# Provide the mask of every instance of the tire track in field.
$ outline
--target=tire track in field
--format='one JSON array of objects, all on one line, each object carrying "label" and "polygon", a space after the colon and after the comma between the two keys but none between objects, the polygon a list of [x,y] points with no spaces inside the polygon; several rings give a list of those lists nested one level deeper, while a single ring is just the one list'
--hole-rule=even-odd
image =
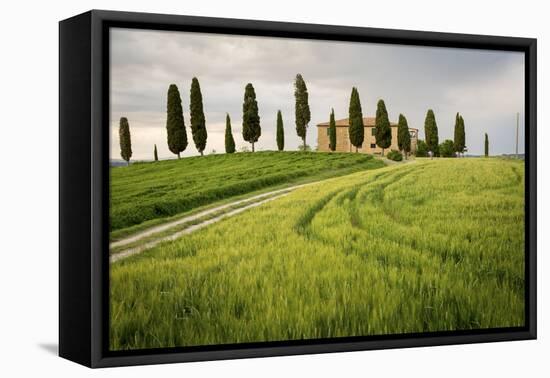
[{"label": "tire track in field", "polygon": [[192,222],[221,211],[242,204],[279,194],[286,193],[309,184],[303,184],[259,194],[255,196],[242,199],[208,209],[195,214],[183,217],[173,221],[149,228],[145,230],[111,243],[110,244],[110,248],[115,248],[130,244],[158,233],[163,232],[182,224]]},{"label": "tire track in field", "polygon": [[[275,190],[215,207],[204,211],[150,228],[109,244],[111,249],[129,246],[125,249],[121,249],[110,256],[111,263],[124,259],[128,257],[148,250],[165,241],[174,240],[184,235],[189,234],[202,228],[226,218],[236,215],[248,209],[253,208],[288,194],[296,189],[318,183],[313,182]],[[309,226],[316,214],[321,211],[333,198],[342,201],[344,197],[355,197],[358,190],[366,184],[358,184],[343,193],[337,190],[328,194],[309,208],[296,224],[295,229],[299,234],[306,236],[309,232]],[[374,175],[373,180],[388,176],[389,172],[382,172]],[[180,226],[185,226],[176,231],[169,233],[171,229]],[[146,238],[143,244],[135,244]],[[156,239],[155,234],[163,234]],[[186,223],[191,223],[186,227]]]},{"label": "tire track in field", "polygon": [[[309,231],[312,222],[316,215],[322,211],[331,201],[337,201],[340,206],[346,198],[349,199],[354,198],[358,191],[366,183],[360,183],[344,189],[337,189],[327,194],[313,203],[298,220],[294,226],[294,230],[299,234],[303,236],[313,236]],[[372,179],[388,176],[388,172],[382,172],[376,174]],[[368,181],[365,185],[369,185],[372,182]]]},{"label": "tire track in field", "polygon": [[[337,191],[324,197],[315,205],[310,210],[319,209],[308,216],[306,224],[301,224],[297,230],[302,236],[320,241],[326,244],[335,246],[341,249],[343,253],[348,254],[355,252],[354,248],[349,250],[339,244],[316,233],[311,230],[311,224],[313,220],[329,203],[334,202],[340,207],[344,206],[344,201],[349,200],[349,206],[346,210],[349,214],[350,226],[360,232],[368,232],[363,223],[358,208],[368,201],[375,209],[379,210],[381,215],[386,217],[397,224],[400,227],[410,227],[401,222],[384,208],[384,193],[386,188],[400,181],[413,172],[409,169],[399,170],[380,173],[367,182],[360,183],[349,188],[345,192]],[[410,250],[419,253],[428,253],[431,258],[435,258],[442,261],[446,260],[442,255],[441,250],[428,246],[419,246],[414,243],[407,243],[406,247]],[[403,238],[398,234],[390,233],[384,236],[385,241],[398,246],[402,246]],[[421,170],[426,169],[423,166]]]},{"label": "tire track in field", "polygon": [[307,237],[309,234],[310,236],[309,227],[312,221],[316,214],[322,210],[334,197],[341,193],[338,189],[327,194],[317,201],[310,207],[306,210],[304,214],[299,218],[294,227],[294,230],[300,235]]},{"label": "tire track in field", "polygon": [[[110,248],[119,247],[132,244],[141,240],[169,230],[180,225],[191,222],[198,221],[197,223],[168,235],[161,236],[143,244],[135,246],[131,246],[110,256],[110,262],[112,263],[140,253],[150,249],[165,241],[171,241],[229,217],[233,216],[266,203],[284,196],[299,188],[312,184],[314,183],[308,183],[264,193],[251,197],[233,202],[213,208],[157,226],[156,226],[110,244]],[[201,221],[201,218],[214,215],[215,213],[232,208],[239,205],[244,205],[235,209]]]},{"label": "tire track in field", "polygon": [[[444,263],[448,260],[453,260],[458,261],[455,252],[449,252],[447,246],[439,247],[423,242],[418,243],[416,240],[410,240],[404,241],[401,235],[406,234],[407,228],[410,232],[411,224],[405,223],[396,217],[384,207],[384,192],[387,187],[396,183],[411,173],[411,170],[397,173],[391,177],[394,181],[385,182],[377,185],[375,190],[381,190],[380,194],[372,204],[381,211],[381,214],[389,219],[398,227],[403,229],[394,229],[393,232],[389,232],[384,236],[384,240],[393,244],[402,246],[404,242],[406,243],[406,247],[412,251],[424,253],[432,258],[437,259]],[[449,235],[439,232],[432,231],[432,235],[440,237],[448,237]],[[497,190],[514,185],[517,179],[512,179],[513,183],[505,184]],[[422,172],[427,166],[419,167],[418,172]],[[514,172],[518,174],[520,180],[519,172],[516,171],[515,167],[510,167]],[[361,192],[358,197],[365,201],[365,197],[361,198]],[[356,207],[349,210],[351,211],[356,210]],[[355,227],[360,229],[362,227]],[[414,227],[419,227],[415,225]]]},{"label": "tire track in field", "polygon": [[348,218],[351,228],[355,229],[359,232],[367,232],[359,211],[359,207],[364,205],[365,201],[369,201],[373,207],[380,210],[385,217],[394,218],[383,209],[384,191],[387,187],[393,185],[409,175],[412,171],[409,169],[401,169],[380,173],[366,181],[349,187],[345,191],[337,190],[326,195],[309,208],[296,224],[295,231],[302,236],[311,240],[317,240],[325,244],[337,246],[342,249],[342,246],[336,244],[332,241],[313,231],[311,226],[314,218],[324,210],[331,202],[341,208],[345,206],[348,214]]}]

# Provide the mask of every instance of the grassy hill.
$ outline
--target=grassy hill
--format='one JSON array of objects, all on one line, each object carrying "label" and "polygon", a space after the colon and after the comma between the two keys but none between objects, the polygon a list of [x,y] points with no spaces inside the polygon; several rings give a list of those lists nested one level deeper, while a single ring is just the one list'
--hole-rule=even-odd
[{"label": "grassy hill", "polygon": [[501,159],[435,159],[353,174],[328,180],[299,189],[284,197],[172,242],[166,242],[149,251],[111,266],[111,322],[110,345],[112,349],[148,348],[317,338],[520,326],[524,323],[524,166],[521,162]]},{"label": "grassy hill", "polygon": [[110,218],[110,231],[119,230],[140,224],[144,222],[168,217],[231,197],[271,187],[342,175],[363,170],[382,167],[384,163],[364,154],[299,152],[258,152],[254,153],[221,154],[164,161],[132,164],[128,167],[111,167]]}]

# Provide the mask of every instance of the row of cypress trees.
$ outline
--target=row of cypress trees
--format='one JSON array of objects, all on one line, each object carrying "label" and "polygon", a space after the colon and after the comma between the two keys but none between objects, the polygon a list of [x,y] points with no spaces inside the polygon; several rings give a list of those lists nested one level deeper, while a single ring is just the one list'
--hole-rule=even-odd
[{"label": "row of cypress trees", "polygon": [[[167,97],[167,119],[166,123],[167,135],[167,141],[169,150],[180,158],[180,153],[187,148],[188,144],[186,128],[182,109],[180,92],[174,83],[169,86]],[[192,80],[190,92],[190,118],[192,138],[196,148],[202,157],[206,145],[207,135],[201,90],[198,80],[195,76]]]},{"label": "row of cypress trees", "polygon": [[[420,141],[417,149],[431,151],[433,156],[440,153],[444,156],[451,157],[453,152],[458,156],[464,155],[465,147],[465,129],[463,117],[457,112],[454,133],[454,141],[445,140],[444,144],[445,152],[441,151],[443,145],[439,145],[438,129],[433,110],[429,108],[425,121],[425,129],[426,141]],[[128,120],[123,116],[120,120],[119,134],[121,153],[122,158],[128,163],[132,155],[130,130]],[[398,124],[398,147],[404,154],[406,158],[411,148],[410,134],[406,117],[400,113]],[[357,91],[354,87],[352,91],[352,99],[350,103],[350,113],[353,117],[353,132],[355,144],[361,139],[357,137],[362,121],[362,115]],[[226,153],[235,153],[235,142],[232,133],[230,115],[226,114],[225,145]],[[281,111],[277,111],[276,135],[277,147],[280,152],[284,149],[284,131]],[[376,123],[377,127],[385,128],[389,123],[384,103],[381,99],[378,104]],[[330,115],[329,130],[329,146],[332,151],[336,151],[336,124],[333,108]],[[180,134],[176,133],[174,139],[179,138],[181,143],[169,145],[172,152],[183,146],[183,151],[187,145],[186,133]],[[377,143],[381,140],[391,143],[391,134],[383,133],[376,133]],[[169,99],[177,100],[179,92],[171,86],[169,90]],[[489,143],[488,136],[485,132],[484,155],[489,157]],[[179,122],[178,111],[168,117],[171,122]],[[156,143],[154,149],[154,160],[158,162],[158,153]],[[177,109],[178,102],[174,101],[171,106]],[[380,139],[380,134],[387,139]],[[384,142],[377,145],[385,146]],[[180,122],[183,123],[183,115]],[[179,105],[181,109],[181,99]],[[350,131],[350,140],[352,135]]]},{"label": "row of cypress trees", "polygon": [[[364,127],[362,109],[359,94],[357,88],[353,86],[350,98],[349,113],[349,125],[348,130],[350,143],[355,147],[357,153],[360,146],[361,147],[364,141]],[[382,150],[382,157],[384,154],[384,150],[391,146],[391,128],[388,113],[384,102],[381,98],[377,104],[375,123],[375,135],[376,143]],[[410,135],[406,118],[401,114],[399,115],[398,136],[398,141],[399,149],[407,154],[411,149]],[[330,114],[329,129],[328,133],[329,137],[329,147],[331,151],[336,151],[336,126],[334,114],[334,109],[332,109]]]},{"label": "row of cypress trees", "polygon": [[[464,156],[464,152],[466,151],[465,138],[465,125],[464,120],[461,114],[457,113],[455,118],[454,133],[454,140],[445,140],[442,144],[438,144],[439,142],[437,125],[433,111],[430,109],[426,115],[425,126],[425,131],[426,141],[419,141],[420,150],[432,151],[432,155],[439,156],[439,155],[447,157],[455,156],[459,157]],[[489,143],[488,134],[485,132],[484,149],[484,156],[489,157]],[[445,152],[440,151],[443,145]]]},{"label": "row of cypress trees", "polygon": [[[187,139],[181,104],[181,99],[176,84],[171,84],[168,91],[167,120],[168,144],[170,151],[180,156],[180,152],[184,151],[187,146]],[[242,133],[243,139],[251,144],[252,151],[255,152],[255,144],[261,136],[261,124],[255,90],[252,84],[248,83],[245,88],[242,112],[243,110]],[[206,145],[207,135],[200,86],[197,79],[193,77],[191,88],[191,100],[190,104],[191,116],[191,129],[196,148],[202,155]],[[307,87],[302,76],[298,74],[295,80],[296,132],[303,141],[304,149],[306,144],[307,127],[311,117],[309,108]],[[226,114],[225,147],[227,153],[235,153],[235,142],[232,132],[230,115]],[[281,110],[277,114],[277,142],[278,150],[284,150],[284,131]]]},{"label": "row of cypress trees", "polygon": [[[171,84],[168,89],[167,102],[167,119],[166,123],[168,144],[169,150],[180,158],[180,153],[184,151],[188,145],[186,128],[183,114],[181,97],[178,88],[175,84]],[[206,147],[207,135],[201,90],[198,79],[194,77],[191,84],[190,97],[190,119],[193,141],[197,149],[202,156]],[[261,135],[260,119],[255,91],[252,84],[248,83],[245,88],[243,103],[243,116],[242,131],[243,139],[251,144],[252,151],[255,152],[255,144],[259,139]],[[303,141],[303,150],[306,150],[307,129],[311,116],[308,100],[308,92],[306,84],[301,74],[297,74],[294,83],[296,133]],[[357,151],[364,141],[364,128],[361,104],[357,88],[353,86],[350,98],[349,113],[349,138],[351,143]],[[377,104],[375,123],[375,135],[376,143],[382,150],[382,157],[385,149],[391,145],[391,128],[387,110],[384,102],[381,98]],[[433,153],[437,152],[439,139],[437,125],[433,110],[429,108],[425,121],[426,148]],[[119,134],[120,138],[121,156],[128,163],[132,154],[130,133],[128,121],[124,116],[120,121]],[[407,156],[411,149],[410,135],[406,117],[400,113],[398,124],[398,147]],[[457,112],[455,124],[453,148],[458,155],[463,153],[465,149],[465,140],[464,121],[461,115]],[[225,147],[227,153],[235,153],[235,141],[232,133],[230,115],[226,114]],[[284,131],[281,110],[277,114],[277,124],[276,137],[278,150],[284,150]],[[333,108],[330,115],[329,130],[329,146],[332,151],[336,150],[336,126]],[[158,160],[157,146],[154,145],[154,159]]]},{"label": "row of cypress trees", "polygon": [[459,157],[463,155],[466,149],[465,140],[465,126],[463,117],[458,113],[455,115],[454,136],[453,140],[445,140],[442,144],[438,144],[439,140],[437,133],[437,125],[433,111],[430,109],[427,115],[425,123],[426,143],[428,151],[432,151],[432,156],[436,156],[451,157],[455,156]]},{"label": "row of cypress trees", "polygon": [[[349,114],[349,138],[352,145],[355,146],[357,153],[359,147],[364,143],[364,128],[362,112],[359,96],[357,89],[353,87],[350,99]],[[381,98],[377,104],[375,123],[375,135],[376,143],[382,150],[382,157],[385,149],[391,145],[391,128],[387,110],[384,102]],[[438,127],[433,110],[429,109],[427,112],[424,125],[425,133],[425,142],[428,150],[434,154],[438,151],[439,145]],[[398,127],[398,148],[407,157],[411,150],[411,142],[407,119],[403,114],[399,114]],[[454,141],[452,145],[453,150],[459,156],[464,153],[466,148],[465,143],[465,127],[463,117],[457,112],[454,131]],[[329,131],[329,147],[333,152],[336,148],[336,127],[334,117],[334,109],[330,114]]]},{"label": "row of cypress trees", "polygon": [[[167,120],[166,124],[169,150],[180,158],[180,153],[187,148],[188,143],[179,90],[175,84],[171,84],[168,89],[167,112]],[[197,78],[192,79],[190,98],[191,128],[194,144],[202,156],[206,145],[207,135],[200,86]],[[255,152],[255,144],[261,135],[260,117],[258,113],[258,106],[253,85],[249,82],[245,88],[245,92],[243,104],[243,125],[242,132],[244,140],[251,143],[252,151]],[[294,83],[296,133],[303,141],[303,150],[306,150],[306,143],[307,129],[311,116],[308,100],[308,92],[306,84],[301,74],[297,74]],[[364,129],[361,105],[357,88],[353,87],[350,100],[349,113],[350,126],[349,135],[351,143],[355,146],[357,151],[364,141]],[[376,142],[383,150],[391,145],[391,130],[387,111],[383,100],[378,101],[376,116]],[[399,140],[400,149],[406,152],[410,152],[410,139],[407,122],[404,116],[400,115],[401,130]],[[232,133],[230,116],[226,114],[225,147],[227,153],[235,153],[235,143]],[[278,150],[284,150],[284,131],[281,110],[277,114],[277,129],[276,136]],[[334,112],[332,108],[329,132],[330,136],[330,147],[333,152],[336,148],[336,138]],[[126,145],[130,146],[128,124],[123,127],[121,119],[121,151],[123,143],[123,133],[128,133]],[[125,161],[130,160],[127,152],[121,152]],[[155,144],[154,151],[155,160],[158,160],[158,152]]]},{"label": "row of cypress trees", "polygon": [[[439,147],[440,149],[437,123],[435,119],[435,115],[432,109],[429,109],[427,113],[424,126],[425,128],[425,141],[427,150],[431,152],[432,156],[439,154]],[[454,141],[444,141],[449,144],[448,149],[452,149],[456,156],[463,156],[465,149],[466,151],[465,138],[465,125],[463,117],[458,112],[455,117],[454,134]]]}]

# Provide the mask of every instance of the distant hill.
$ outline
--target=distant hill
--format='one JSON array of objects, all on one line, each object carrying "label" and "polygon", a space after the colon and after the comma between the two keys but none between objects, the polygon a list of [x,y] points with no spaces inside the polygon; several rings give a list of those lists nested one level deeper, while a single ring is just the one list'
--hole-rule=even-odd
[{"label": "distant hill", "polygon": [[[516,158],[516,154],[501,154],[499,155],[490,155],[490,157],[495,157],[512,158]],[[485,156],[483,155],[465,154],[464,157],[469,158],[477,158]],[[518,158],[520,159],[524,159],[524,154],[518,154]]]},{"label": "distant hill", "polygon": [[[516,154],[501,154],[503,155],[499,155],[506,158],[516,158]],[[526,156],[522,153],[523,154],[517,154],[518,158],[523,160],[525,157]]]},{"label": "distant hill", "polygon": [[121,160],[110,160],[110,165],[111,167],[124,166],[128,164],[125,161]]},{"label": "distant hill", "polygon": [[[110,165],[111,167],[126,166],[127,164],[127,162],[123,160],[119,159],[111,159],[110,161]],[[130,165],[137,163],[147,162],[151,162],[153,160],[137,160],[135,161],[131,160],[130,163]]]}]

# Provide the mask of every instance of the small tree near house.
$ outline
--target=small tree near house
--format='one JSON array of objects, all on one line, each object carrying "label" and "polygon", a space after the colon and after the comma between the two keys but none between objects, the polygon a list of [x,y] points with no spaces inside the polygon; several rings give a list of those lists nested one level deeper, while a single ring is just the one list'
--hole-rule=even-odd
[{"label": "small tree near house", "polygon": [[348,129],[350,142],[355,147],[357,153],[360,146],[361,147],[364,141],[364,128],[362,110],[359,95],[356,87],[353,87],[351,93],[349,109],[349,125]]},{"label": "small tree near house", "polygon": [[439,153],[441,157],[445,157],[449,158],[454,156],[454,143],[452,140],[448,139],[439,145]]},{"label": "small tree near house", "polygon": [[296,131],[298,136],[302,139],[303,145],[305,151],[308,122],[309,124],[311,117],[310,109],[308,101],[308,92],[306,84],[301,74],[297,74],[294,82],[295,90],[294,94],[295,96],[295,117]]},{"label": "small tree near house", "polygon": [[489,142],[488,135],[489,134],[485,133],[484,150],[484,155],[485,157],[489,157]]},{"label": "small tree near house", "polygon": [[158,161],[159,160],[158,157],[158,153],[156,143],[154,146],[154,161]]},{"label": "small tree near house", "polygon": [[398,147],[400,151],[402,151],[406,160],[411,150],[411,142],[409,129],[407,120],[404,115],[400,114],[398,122]]},{"label": "small tree near house", "polygon": [[416,157],[427,157],[428,155],[428,148],[426,143],[422,140],[418,140],[417,142],[417,146],[416,151],[415,153]]},{"label": "small tree near house", "polygon": [[429,109],[427,112],[425,120],[425,141],[427,145],[429,151],[432,157],[438,153],[439,147],[438,129],[433,110]]},{"label": "small tree near house", "polygon": [[336,137],[336,124],[335,120],[334,109],[331,110],[329,125],[328,133],[329,135],[329,148],[331,151],[335,151],[337,142]]},{"label": "small tree near house", "polygon": [[391,129],[388,115],[384,101],[380,99],[377,104],[377,107],[375,123],[375,136],[377,145],[382,148],[382,156],[384,156],[384,149],[390,147],[391,143]]}]

